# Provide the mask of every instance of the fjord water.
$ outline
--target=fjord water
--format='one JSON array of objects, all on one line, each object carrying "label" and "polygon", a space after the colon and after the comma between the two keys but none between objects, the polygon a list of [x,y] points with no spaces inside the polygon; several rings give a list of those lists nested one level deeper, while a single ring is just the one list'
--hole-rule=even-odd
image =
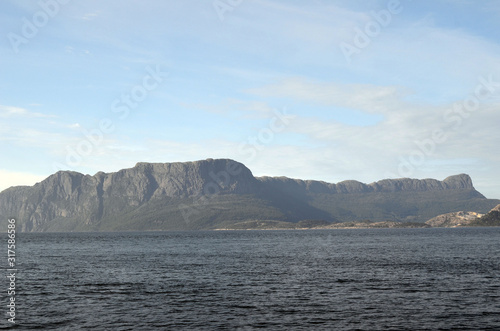
[{"label": "fjord water", "polygon": [[[500,228],[459,228],[454,229],[379,229],[357,230],[265,231],[164,232],[156,233],[21,233],[18,237],[16,312],[17,328],[22,329],[77,330],[154,330],[250,330],[260,328],[275,330],[443,330],[500,329]],[[6,318],[1,325],[7,327]]]}]

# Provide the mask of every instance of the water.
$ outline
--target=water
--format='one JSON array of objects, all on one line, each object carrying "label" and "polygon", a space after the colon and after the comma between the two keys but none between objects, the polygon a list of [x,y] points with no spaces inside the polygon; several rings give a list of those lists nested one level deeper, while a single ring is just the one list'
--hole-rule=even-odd
[{"label": "water", "polygon": [[[276,330],[489,330],[500,330],[500,228],[470,228],[466,229],[387,229],[296,231],[261,231],[130,233],[19,234],[17,243],[16,324],[17,329],[81,330],[251,330],[261,328]],[[1,328],[9,325],[4,317]]]}]

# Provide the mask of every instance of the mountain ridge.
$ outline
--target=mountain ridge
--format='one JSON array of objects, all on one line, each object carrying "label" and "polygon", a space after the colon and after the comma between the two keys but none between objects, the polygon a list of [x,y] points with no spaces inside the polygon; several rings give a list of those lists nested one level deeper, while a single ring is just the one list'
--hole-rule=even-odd
[{"label": "mountain ridge", "polygon": [[[60,171],[32,186],[12,187],[0,192],[0,215],[2,222],[9,217],[17,217],[21,231],[106,231],[129,230],[183,230],[208,229],[233,222],[260,219],[295,222],[307,219],[325,220],[329,222],[350,221],[369,218],[375,221],[425,221],[428,214],[436,215],[455,210],[462,202],[482,210],[489,209],[500,201],[487,199],[474,189],[470,176],[462,174],[447,177],[442,181],[431,179],[386,179],[367,184],[352,180],[343,181],[335,184],[322,181],[294,179],[283,177],[255,177],[244,164],[228,159],[208,159],[190,162],[156,163],[139,162],[133,167],[109,173],[99,172],[92,176],[70,171]],[[432,211],[426,212],[423,208],[427,205]],[[401,205],[394,204],[398,200]]]},{"label": "mountain ridge", "polygon": [[266,176],[257,178],[263,181],[274,182],[278,181],[290,183],[294,183],[299,186],[305,186],[306,190],[316,193],[359,193],[382,192],[393,192],[409,190],[419,191],[453,189],[474,189],[470,176],[466,174],[450,175],[442,181],[434,179],[415,179],[407,178],[385,179],[367,184],[354,180],[345,180],[338,183],[331,183],[323,181],[295,179],[286,177],[272,177]]}]

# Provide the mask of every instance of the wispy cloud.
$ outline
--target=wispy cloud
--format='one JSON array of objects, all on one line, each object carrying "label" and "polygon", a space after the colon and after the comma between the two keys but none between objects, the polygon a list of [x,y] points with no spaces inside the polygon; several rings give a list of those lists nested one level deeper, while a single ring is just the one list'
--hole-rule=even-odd
[{"label": "wispy cloud", "polygon": [[248,93],[266,97],[288,97],[296,100],[332,106],[336,106],[371,112],[385,113],[401,109],[402,104],[401,100],[405,95],[403,92],[404,88],[393,86],[380,86],[365,84],[344,84],[328,82],[321,82],[308,80],[304,78],[290,78],[280,82],[280,83],[247,90]]},{"label": "wispy cloud", "polygon": [[52,118],[57,117],[53,115],[49,115],[36,112],[32,112],[24,108],[19,107],[9,106],[0,105],[0,117],[5,118],[17,117],[32,118]]},{"label": "wispy cloud", "polygon": [[80,18],[85,21],[90,21],[95,19],[101,15],[101,12],[99,11],[93,11],[95,12],[90,12],[85,14]]},{"label": "wispy cloud", "polygon": [[196,104],[186,103],[181,103],[182,106],[189,108],[193,108],[206,111],[210,113],[247,120],[258,119],[265,119],[270,117],[275,109],[266,102],[254,100],[245,100],[234,98],[228,98],[219,103],[214,105],[197,103]]}]

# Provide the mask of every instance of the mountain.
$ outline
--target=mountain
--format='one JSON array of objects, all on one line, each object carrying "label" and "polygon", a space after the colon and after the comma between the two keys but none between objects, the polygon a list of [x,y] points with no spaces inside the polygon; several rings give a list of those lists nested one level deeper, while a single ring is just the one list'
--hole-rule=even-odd
[{"label": "mountain", "polygon": [[69,171],[60,171],[33,186],[12,187],[0,193],[0,219],[4,224],[10,216],[16,218],[18,230],[28,232],[61,231],[115,231],[192,230],[223,228],[232,224],[250,221],[311,222],[325,222],[355,221],[369,219],[374,222],[387,221],[423,222],[439,214],[465,209],[486,212],[496,205],[500,200],[489,200],[475,190],[470,177],[464,174],[449,177],[442,181],[431,179],[386,179],[368,185],[352,180],[335,184],[318,181],[300,180],[283,177],[255,177],[245,165],[229,159],[208,159],[202,161],[179,163],[138,163],[135,167],[112,173],[100,172],[92,176]]}]

